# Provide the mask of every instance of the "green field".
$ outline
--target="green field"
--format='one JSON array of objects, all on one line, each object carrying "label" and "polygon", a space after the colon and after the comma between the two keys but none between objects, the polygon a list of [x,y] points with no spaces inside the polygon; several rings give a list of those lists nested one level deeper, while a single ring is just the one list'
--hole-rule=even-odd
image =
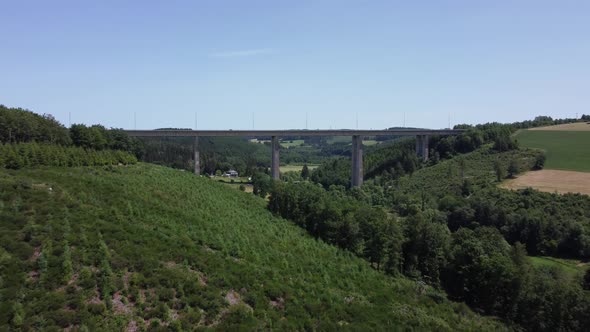
[{"label": "green field", "polygon": [[304,144],[304,140],[292,140],[290,141],[286,140],[288,141],[281,141],[280,144],[282,147],[287,148],[293,147],[300,146]]},{"label": "green field", "polygon": [[552,257],[535,257],[531,256],[530,259],[534,267],[552,267],[557,268],[564,272],[567,275],[571,277],[575,277],[580,275],[584,273],[589,266],[586,264],[582,264],[579,260],[569,259],[563,259]]},{"label": "green field", "polygon": [[[301,172],[303,165],[283,165],[285,166],[280,166],[280,171],[281,173],[292,172]],[[308,164],[308,168],[310,171],[318,167],[320,165],[315,165]]]},{"label": "green field", "polygon": [[363,145],[367,146],[371,146],[379,144],[379,142],[375,140],[364,140],[363,143]]},{"label": "green field", "polygon": [[229,189],[225,185],[189,173],[152,165],[140,164],[135,166],[27,169],[16,171],[0,170],[0,330],[59,330],[73,326],[75,330],[106,331],[138,330],[200,330],[341,330],[345,324],[347,330],[428,330],[445,331],[504,330],[493,318],[479,317],[462,304],[450,302],[437,290],[404,278],[393,278],[371,268],[368,262],[316,239],[288,221],[275,217],[267,210],[265,201],[252,195]]},{"label": "green field", "polygon": [[518,133],[516,137],[520,144],[525,147],[536,148],[545,150],[547,158],[545,165],[546,169],[566,170],[590,172],[590,131],[559,131],[523,130]]}]

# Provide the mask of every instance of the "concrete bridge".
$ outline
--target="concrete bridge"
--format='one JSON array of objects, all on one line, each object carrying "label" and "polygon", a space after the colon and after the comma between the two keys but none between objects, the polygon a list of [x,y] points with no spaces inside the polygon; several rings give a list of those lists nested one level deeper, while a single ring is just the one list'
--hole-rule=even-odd
[{"label": "concrete bridge", "polygon": [[385,130],[347,130],[343,129],[339,130],[125,130],[128,135],[134,137],[194,137],[195,141],[194,148],[195,174],[200,174],[200,159],[198,147],[198,137],[216,137],[229,136],[252,137],[272,137],[272,160],[271,173],[273,179],[279,179],[280,174],[279,169],[279,137],[290,136],[352,136],[352,175],[351,182],[352,186],[361,186],[363,182],[363,166],[362,145],[363,137],[370,136],[416,136],[416,154],[424,160],[428,160],[428,142],[429,136],[436,135],[444,136],[460,134],[463,130],[439,130],[417,129],[403,129]]}]

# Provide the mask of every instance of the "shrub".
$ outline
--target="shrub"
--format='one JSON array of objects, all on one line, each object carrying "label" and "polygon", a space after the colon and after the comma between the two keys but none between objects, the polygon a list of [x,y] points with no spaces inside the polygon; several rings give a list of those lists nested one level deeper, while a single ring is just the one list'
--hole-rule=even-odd
[{"label": "shrub", "polygon": [[101,315],[105,313],[106,311],[106,306],[102,303],[89,303],[91,304],[87,304],[87,309],[90,314],[95,315]]},{"label": "shrub", "polygon": [[543,153],[539,154],[535,159],[534,169],[539,170],[543,169],[546,159],[546,155],[543,151]]}]

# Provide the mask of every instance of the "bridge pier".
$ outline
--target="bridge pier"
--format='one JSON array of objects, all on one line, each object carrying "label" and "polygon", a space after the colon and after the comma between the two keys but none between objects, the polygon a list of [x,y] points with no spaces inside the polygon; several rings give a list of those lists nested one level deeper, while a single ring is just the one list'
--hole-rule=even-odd
[{"label": "bridge pier", "polygon": [[193,145],[194,153],[194,174],[196,175],[200,175],[200,155],[198,147],[199,139],[198,135],[197,137],[196,135],[194,138],[194,147]]},{"label": "bridge pier", "polygon": [[362,144],[362,136],[358,135],[354,135],[352,138],[352,174],[351,183],[352,187],[358,187],[362,186],[363,182],[363,167]]},{"label": "bridge pier", "polygon": [[427,161],[429,157],[429,136],[427,135],[417,135],[416,138],[416,153],[423,161]]},{"label": "bridge pier", "polygon": [[279,165],[280,167],[279,156],[279,148],[280,148],[278,136],[272,136],[272,151],[271,170],[271,174],[273,179],[275,180],[279,180],[280,178],[280,170]]}]

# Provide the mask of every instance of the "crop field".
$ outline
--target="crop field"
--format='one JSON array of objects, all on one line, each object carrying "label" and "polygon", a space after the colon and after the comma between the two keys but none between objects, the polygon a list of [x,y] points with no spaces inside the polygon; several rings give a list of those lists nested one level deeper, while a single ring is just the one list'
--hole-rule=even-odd
[{"label": "crop field", "polygon": [[[281,173],[290,172],[301,172],[303,165],[283,165],[285,166],[280,166],[280,171]],[[314,164],[308,164],[308,168],[310,171],[318,167],[320,165]]]},{"label": "crop field", "polygon": [[590,172],[590,131],[568,131],[546,130],[522,130],[516,137],[521,145],[525,147],[543,149],[546,153],[547,157],[545,165],[545,169],[568,170],[575,171]]},{"label": "crop field", "polygon": [[563,124],[550,126],[531,128],[527,130],[534,131],[590,131],[590,122],[575,122],[577,123],[573,123]]},{"label": "crop field", "polygon": [[542,170],[538,171],[531,171],[517,177],[517,178],[504,181],[501,185],[503,188],[515,190],[531,187],[540,191],[554,193],[552,192],[565,193],[578,193],[590,195],[590,172],[582,172],[555,170]]},{"label": "crop field", "polygon": [[300,146],[304,144],[304,140],[284,140],[286,141],[281,141],[280,144],[282,147],[287,148]]}]

